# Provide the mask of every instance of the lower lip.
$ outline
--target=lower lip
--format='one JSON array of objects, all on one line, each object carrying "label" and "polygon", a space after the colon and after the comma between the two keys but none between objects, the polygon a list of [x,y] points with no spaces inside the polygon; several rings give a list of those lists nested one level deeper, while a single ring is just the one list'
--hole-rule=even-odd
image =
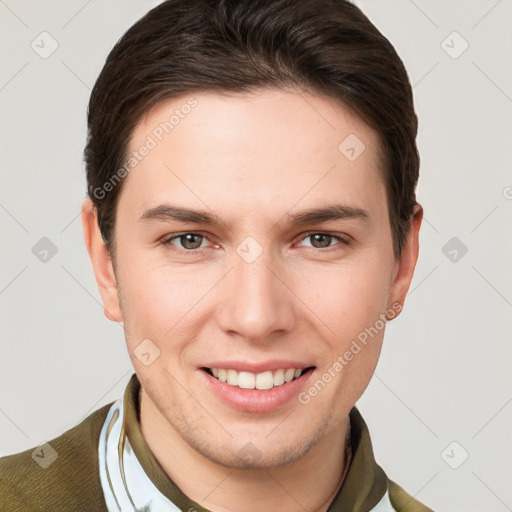
[{"label": "lower lip", "polygon": [[216,395],[228,405],[240,411],[249,412],[269,412],[282,406],[297,396],[309,380],[315,369],[313,368],[292,381],[268,390],[252,390],[235,387],[223,382],[212,376],[204,370],[200,370],[206,380],[207,385],[211,388]]}]

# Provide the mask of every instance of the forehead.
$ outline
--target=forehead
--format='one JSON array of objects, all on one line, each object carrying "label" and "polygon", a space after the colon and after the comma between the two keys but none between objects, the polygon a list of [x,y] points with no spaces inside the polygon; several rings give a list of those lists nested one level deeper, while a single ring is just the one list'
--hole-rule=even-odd
[{"label": "forehead", "polygon": [[338,203],[344,199],[346,203],[369,210],[378,205],[385,195],[378,155],[379,135],[344,106],[329,98],[290,91],[266,89],[242,94],[221,94],[210,92],[189,94],[159,102],[139,121],[129,143],[128,156],[140,153],[127,176],[121,193],[140,214],[146,209],[174,198],[203,209],[208,202],[214,203],[217,209],[235,208],[239,212],[257,209],[276,216],[300,202],[303,208],[318,203]]}]

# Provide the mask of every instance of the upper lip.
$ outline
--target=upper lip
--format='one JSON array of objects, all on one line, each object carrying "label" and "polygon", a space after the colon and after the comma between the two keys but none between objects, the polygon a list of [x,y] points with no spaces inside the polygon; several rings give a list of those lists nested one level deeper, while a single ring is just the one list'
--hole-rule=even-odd
[{"label": "upper lip", "polygon": [[267,371],[275,371],[279,369],[304,369],[313,366],[312,364],[303,362],[280,359],[274,359],[262,362],[236,361],[218,361],[206,363],[201,367],[210,368],[233,369],[239,372],[241,371],[245,371],[257,374]]}]

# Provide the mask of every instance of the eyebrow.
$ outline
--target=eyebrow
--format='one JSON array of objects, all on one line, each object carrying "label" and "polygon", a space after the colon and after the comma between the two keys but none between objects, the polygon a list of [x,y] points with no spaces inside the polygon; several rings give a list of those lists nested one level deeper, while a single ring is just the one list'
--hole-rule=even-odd
[{"label": "eyebrow", "polygon": [[[370,223],[371,219],[369,213],[365,210],[347,205],[336,204],[323,207],[306,209],[292,214],[286,214],[283,216],[290,225],[295,226],[299,226],[337,220],[350,219],[356,219],[364,221],[366,223]],[[177,206],[166,203],[149,209],[140,217],[139,222],[143,223],[156,220],[160,220],[167,221],[172,220],[187,223],[193,223],[211,226],[216,226],[226,224],[216,214],[203,210],[196,210]]]}]

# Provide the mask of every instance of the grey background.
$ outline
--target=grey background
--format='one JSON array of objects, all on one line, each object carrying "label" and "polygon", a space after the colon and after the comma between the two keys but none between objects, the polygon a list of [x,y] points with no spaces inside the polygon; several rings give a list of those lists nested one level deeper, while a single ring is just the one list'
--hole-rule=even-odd
[{"label": "grey background", "polygon": [[[383,351],[374,377],[358,405],[369,426],[378,462],[392,479],[437,511],[512,511],[512,441],[511,329],[512,325],[512,170],[512,1],[361,0],[357,3],[394,45],[408,68],[420,121],[419,146],[422,160],[418,199],[426,211],[420,238],[420,256],[403,315],[388,324]],[[86,191],[82,155],[86,134],[86,106],[91,89],[112,46],[130,25],[158,2],[127,0],[74,0],[58,1],[0,0],[0,117],[0,230],[0,456],[24,450],[52,439],[101,406],[120,397],[133,369],[124,344],[123,326],[106,320],[83,239],[79,208]],[[32,250],[46,236],[58,250],[43,263]],[[59,46],[46,60],[31,47],[33,41],[48,50],[53,41],[40,33],[46,30]]]}]

